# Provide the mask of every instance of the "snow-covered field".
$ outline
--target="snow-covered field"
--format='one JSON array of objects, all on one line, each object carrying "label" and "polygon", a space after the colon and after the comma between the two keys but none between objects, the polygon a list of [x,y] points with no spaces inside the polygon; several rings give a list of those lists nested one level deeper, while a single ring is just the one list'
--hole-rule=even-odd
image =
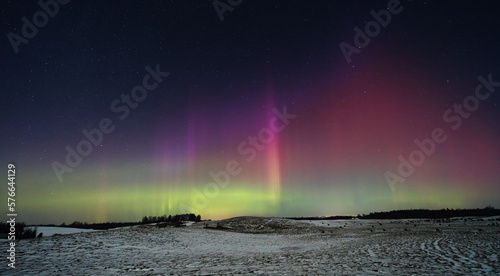
[{"label": "snow-covered field", "polygon": [[[163,228],[151,225],[112,230],[60,235],[18,242],[16,249],[16,269],[8,269],[6,258],[0,270],[0,274],[27,275],[202,275],[239,274],[315,275],[319,274],[396,275],[432,275],[455,274],[468,275],[475,274],[498,275],[500,271],[499,255],[500,251],[500,218],[459,218],[441,221],[411,220],[392,221],[388,220],[297,221],[275,218],[241,217],[220,221],[220,229],[215,229],[217,222],[201,222],[186,227],[174,228],[169,227]],[[7,251],[7,240],[1,243],[2,253]]]}]

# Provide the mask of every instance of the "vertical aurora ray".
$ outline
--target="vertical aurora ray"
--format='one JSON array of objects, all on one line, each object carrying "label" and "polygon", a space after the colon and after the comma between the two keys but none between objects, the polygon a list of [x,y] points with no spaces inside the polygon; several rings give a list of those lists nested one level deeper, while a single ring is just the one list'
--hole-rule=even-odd
[{"label": "vertical aurora ray", "polygon": [[269,145],[269,149],[267,152],[266,160],[267,164],[267,174],[268,178],[267,179],[269,190],[270,195],[272,203],[276,205],[280,202],[281,194],[281,176],[280,167],[279,144],[279,139],[280,138],[276,137],[274,142]]},{"label": "vertical aurora ray", "polygon": [[182,160],[177,160],[176,153],[169,145],[168,141],[165,137],[165,133],[159,132],[155,138],[156,140],[153,144],[153,151],[155,156],[154,160],[153,179],[153,186],[155,189],[156,197],[161,196],[161,208],[165,213],[170,212],[174,209],[175,204],[177,200],[177,189],[179,174],[179,165],[183,166]]},{"label": "vertical aurora ray", "polygon": [[[270,136],[274,138],[267,146],[268,148],[266,152],[267,174],[267,180],[271,201],[275,206],[279,204],[281,199],[282,180],[281,179],[281,167],[280,162],[281,158],[280,153],[280,141],[279,132],[275,132],[266,127],[266,128],[261,129],[262,135],[265,132],[269,133]],[[276,108],[274,98],[274,88],[270,85],[267,89],[266,93],[267,97],[267,106],[271,108]],[[270,112],[268,116],[266,116],[266,123],[270,122],[276,115]],[[268,137],[258,137],[262,140]]]},{"label": "vertical aurora ray", "polygon": [[108,180],[107,173],[105,168],[103,168],[103,177],[101,178],[100,179],[98,195],[97,194],[99,207],[98,210],[100,211],[98,212],[96,217],[96,221],[107,221],[107,216],[108,206],[106,206],[106,193],[105,188]]}]

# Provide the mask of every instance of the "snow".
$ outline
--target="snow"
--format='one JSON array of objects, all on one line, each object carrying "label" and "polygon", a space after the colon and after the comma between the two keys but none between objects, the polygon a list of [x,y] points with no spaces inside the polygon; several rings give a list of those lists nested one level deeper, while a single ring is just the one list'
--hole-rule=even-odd
[{"label": "snow", "polygon": [[[16,248],[16,269],[8,269],[6,264],[0,267],[0,274],[7,272],[13,275],[125,275],[210,275],[233,274],[292,275],[303,274],[314,275],[351,274],[359,275],[458,274],[500,274],[498,255],[500,251],[500,227],[498,221],[474,219],[459,219],[437,221],[425,220],[360,220],[326,221],[297,221],[275,218],[239,217],[221,221],[191,223],[188,227],[161,227],[147,225],[104,231],[85,232],[18,241]],[[0,249],[5,253],[8,243],[3,242]]]}]

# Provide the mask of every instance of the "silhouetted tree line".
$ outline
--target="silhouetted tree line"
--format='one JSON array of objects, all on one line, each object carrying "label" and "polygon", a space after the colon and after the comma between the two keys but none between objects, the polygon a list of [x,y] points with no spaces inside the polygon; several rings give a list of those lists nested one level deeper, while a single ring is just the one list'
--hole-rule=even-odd
[{"label": "silhouetted tree line", "polygon": [[408,219],[412,218],[429,219],[439,219],[455,217],[464,217],[491,216],[495,216],[500,215],[500,210],[496,209],[491,206],[489,206],[482,209],[446,209],[436,210],[420,209],[398,210],[386,212],[379,212],[371,213],[367,215],[358,215],[357,218],[364,219]]},{"label": "silhouetted tree line", "polygon": [[[26,224],[22,222],[20,222],[15,224],[15,236],[16,240],[23,239],[35,238],[36,236],[37,230],[36,226],[34,229],[30,228],[26,228]],[[9,235],[11,227],[9,223],[4,222],[0,222],[0,237],[3,238],[7,239]]]},{"label": "silhouetted tree line", "polygon": [[354,216],[339,216],[317,217],[288,217],[285,219],[302,220],[341,220],[358,218],[359,219],[409,219],[413,218],[432,219],[439,219],[455,217],[467,217],[496,216],[500,215],[500,209],[496,209],[490,205],[482,209],[448,209],[448,208],[439,210],[419,209],[396,210],[385,212],[371,212],[373,213]]},{"label": "silhouetted tree line", "polygon": [[142,219],[141,223],[148,223],[169,222],[173,222],[175,223],[183,221],[192,221],[196,222],[201,221],[201,217],[199,214],[198,216],[194,214],[184,214],[180,215],[176,215],[172,217],[172,215],[166,216],[168,215],[158,216],[148,216],[150,217],[144,216]]},{"label": "silhouetted tree line", "polygon": [[327,217],[293,217],[287,218],[285,219],[302,220],[339,220],[352,219],[356,217],[354,216],[329,216]]},{"label": "silhouetted tree line", "polygon": [[196,222],[201,221],[201,216],[197,215],[190,213],[192,214],[178,214],[174,216],[170,215],[154,216],[144,216],[141,221],[137,222],[115,222],[97,223],[89,224],[86,222],[75,221],[67,226],[64,222],[58,227],[67,227],[84,229],[105,230],[114,228],[131,226],[143,224],[169,222],[178,224],[182,221],[192,221]]},{"label": "silhouetted tree line", "polygon": [[115,222],[97,223],[89,224],[85,222],[82,222],[76,221],[68,225],[64,223],[58,226],[61,227],[67,227],[74,228],[87,229],[102,230],[106,230],[114,228],[130,226],[141,224],[140,222]]},{"label": "silhouetted tree line", "polygon": [[167,218],[167,215],[159,216],[144,216],[142,219],[141,223],[145,224],[147,223],[151,223],[170,222],[177,223],[183,221],[190,221],[197,222],[201,221],[201,217],[200,215],[196,216],[195,214],[191,213],[189,214],[184,214],[172,216],[170,214]]}]

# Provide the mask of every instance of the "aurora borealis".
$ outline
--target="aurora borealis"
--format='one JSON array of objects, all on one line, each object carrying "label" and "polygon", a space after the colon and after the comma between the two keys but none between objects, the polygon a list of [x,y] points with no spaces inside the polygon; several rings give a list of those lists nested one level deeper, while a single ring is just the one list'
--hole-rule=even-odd
[{"label": "aurora borealis", "polygon": [[[57,14],[15,53],[7,36],[11,32],[21,33],[23,15],[30,19],[40,8],[35,2],[7,1],[0,4],[3,39],[1,45],[2,135],[0,139],[1,157],[5,176],[8,162],[17,166],[17,206],[20,220],[30,223],[137,221],[143,216],[193,212],[212,219],[246,215],[271,216],[312,216],[365,213],[410,208],[481,208],[489,205],[500,206],[500,110],[500,86],[485,85],[478,76],[500,83],[498,3],[492,1],[431,2],[401,1],[402,11],[348,63],[339,47],[341,41],[352,42],[355,27],[362,27],[373,18],[369,11],[385,9],[388,2],[308,1],[288,1],[242,2],[221,21],[210,1],[126,2],[70,2],[60,6]],[[66,146],[74,147],[85,138],[81,131],[97,128],[103,118],[110,118],[115,128],[76,166],[59,181],[51,164],[55,161],[65,164]],[[408,159],[412,151],[419,149],[415,142],[430,138],[437,127],[447,137],[401,182],[392,191],[384,174],[388,171],[398,174],[399,156]],[[131,92],[156,65],[169,75],[123,118],[111,108],[113,101]],[[487,94],[478,100],[472,111],[458,111],[456,105],[473,106],[472,96]],[[481,83],[483,94],[475,92]],[[0,203],[6,206],[6,197]]]}]

